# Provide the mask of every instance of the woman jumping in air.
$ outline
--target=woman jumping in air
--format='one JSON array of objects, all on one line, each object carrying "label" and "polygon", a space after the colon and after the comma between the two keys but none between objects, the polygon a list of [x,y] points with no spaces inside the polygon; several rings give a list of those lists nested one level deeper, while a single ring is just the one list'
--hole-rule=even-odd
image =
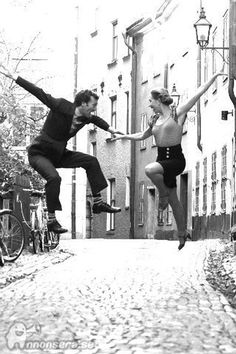
[{"label": "woman jumping in air", "polygon": [[183,207],[180,202],[177,196],[176,185],[176,177],[184,171],[185,167],[185,158],[182,152],[181,143],[184,123],[188,112],[212,84],[219,75],[228,75],[221,72],[214,74],[212,78],[198,89],[194,96],[181,106],[176,109],[171,106],[173,100],[166,89],[162,88],[152,90],[150,98],[150,106],[153,110],[154,114],[149,121],[149,127],[143,132],[127,135],[116,135],[115,140],[121,139],[138,140],[143,140],[154,135],[158,151],[157,161],[149,164],[145,168],[145,173],[151,180],[158,189],[159,193],[159,210],[165,210],[169,203],[172,208],[174,216],[176,221],[178,233],[179,243],[178,249],[181,250],[184,246],[187,238],[191,238],[189,233],[185,228],[185,220]]}]

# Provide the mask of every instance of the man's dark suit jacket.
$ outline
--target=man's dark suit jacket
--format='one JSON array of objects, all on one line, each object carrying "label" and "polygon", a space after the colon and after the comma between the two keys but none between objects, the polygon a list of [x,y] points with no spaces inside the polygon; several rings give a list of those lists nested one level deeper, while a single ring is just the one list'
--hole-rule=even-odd
[{"label": "man's dark suit jacket", "polygon": [[63,98],[55,98],[45,92],[40,88],[26,80],[18,76],[16,83],[36,97],[50,109],[47,118],[39,135],[34,140],[28,149],[28,154],[32,156],[38,154],[48,157],[48,159],[57,164],[60,160],[66,147],[68,140],[87,124],[92,123],[106,131],[108,130],[109,124],[102,119],[96,116],[91,116],[91,118],[81,117],[82,123],[79,125],[78,130],[70,134],[73,116],[76,108],[74,104]]}]

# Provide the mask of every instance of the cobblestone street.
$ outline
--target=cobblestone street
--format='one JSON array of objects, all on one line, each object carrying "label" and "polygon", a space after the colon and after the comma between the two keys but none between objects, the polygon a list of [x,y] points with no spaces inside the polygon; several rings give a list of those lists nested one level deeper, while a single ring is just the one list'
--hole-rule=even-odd
[{"label": "cobblestone street", "polygon": [[[217,240],[189,242],[180,253],[177,249],[177,241],[136,240],[114,240],[94,239],[92,240],[67,240],[61,242],[61,248],[71,251],[76,254],[63,262],[38,271],[33,277],[25,277],[1,289],[0,351],[5,354],[14,352],[23,353],[63,353],[140,354],[144,353],[163,354],[184,353],[201,354],[236,353],[236,311],[230,307],[224,296],[212,289],[205,278],[204,267],[209,250],[217,247]],[[38,341],[41,349],[34,350],[26,348],[17,350],[10,350],[12,340],[16,342],[16,337],[21,349],[21,342]],[[57,343],[61,349],[45,349],[48,344]],[[12,335],[13,325],[18,325],[18,337]],[[64,347],[69,349],[63,349],[65,343],[74,343],[74,347]],[[20,335],[26,326],[25,338]]]}]

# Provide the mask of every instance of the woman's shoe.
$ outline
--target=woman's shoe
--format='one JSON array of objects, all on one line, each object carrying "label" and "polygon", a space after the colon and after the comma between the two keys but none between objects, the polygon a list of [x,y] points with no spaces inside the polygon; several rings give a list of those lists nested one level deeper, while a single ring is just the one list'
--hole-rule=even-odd
[{"label": "woman's shoe", "polygon": [[181,236],[179,236],[179,243],[180,241],[178,248],[180,251],[185,245],[185,241],[186,243],[187,239],[190,239],[191,241],[191,236],[189,232],[187,231],[186,230],[185,235]]}]

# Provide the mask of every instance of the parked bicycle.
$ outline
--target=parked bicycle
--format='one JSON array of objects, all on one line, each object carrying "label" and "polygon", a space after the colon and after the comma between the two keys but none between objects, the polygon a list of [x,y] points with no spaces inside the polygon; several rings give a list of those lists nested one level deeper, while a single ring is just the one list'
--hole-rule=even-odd
[{"label": "parked bicycle", "polygon": [[43,252],[46,250],[48,251],[57,247],[59,243],[60,239],[60,235],[48,230],[47,225],[47,210],[45,198],[45,192],[37,190],[29,189],[24,189],[22,190],[30,192],[30,220],[28,221],[26,220],[23,208],[22,202],[18,193],[17,198],[17,202],[19,202],[23,221],[27,226],[30,230],[30,242],[32,243],[34,254],[38,253],[39,251]]},{"label": "parked bicycle", "polygon": [[[5,261],[9,262],[13,262],[19,257],[22,252],[24,248],[25,242],[25,236],[24,229],[22,223],[13,213],[11,209],[4,208],[0,210],[0,266],[4,265]],[[7,191],[5,192],[0,192],[0,196],[4,199],[10,199],[11,195],[11,191]]]}]

